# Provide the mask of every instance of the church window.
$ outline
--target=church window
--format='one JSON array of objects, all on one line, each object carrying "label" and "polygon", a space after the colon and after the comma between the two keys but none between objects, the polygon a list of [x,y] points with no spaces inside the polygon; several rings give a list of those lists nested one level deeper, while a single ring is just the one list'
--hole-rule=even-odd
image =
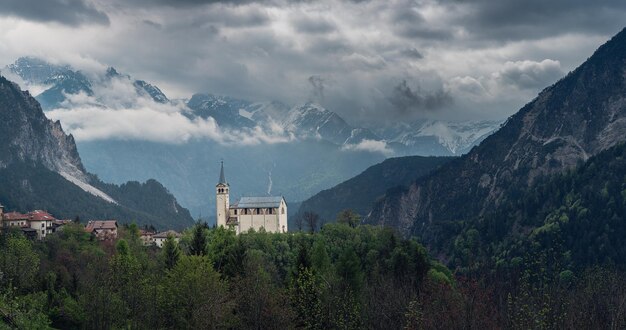
[{"label": "church window", "polygon": [[256,214],[261,214],[260,208],[256,208]]},{"label": "church window", "polygon": [[246,207],[244,210],[244,214],[247,215],[248,214],[248,210]]},{"label": "church window", "polygon": [[281,213],[284,214],[285,214],[285,212],[284,208],[285,207],[281,208]]},{"label": "church window", "polygon": [[235,209],[234,212],[235,215],[237,215],[237,209]]}]

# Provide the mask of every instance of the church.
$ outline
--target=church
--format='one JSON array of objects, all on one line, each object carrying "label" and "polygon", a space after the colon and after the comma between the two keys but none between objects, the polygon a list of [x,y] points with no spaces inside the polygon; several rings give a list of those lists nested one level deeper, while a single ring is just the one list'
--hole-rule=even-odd
[{"label": "church", "polygon": [[226,181],[224,173],[224,166],[222,161],[220,172],[219,182],[216,186],[216,203],[217,225],[229,228],[234,228],[237,234],[247,232],[250,228],[259,231],[262,227],[266,232],[283,233],[288,231],[287,216],[287,205],[283,196],[243,197],[231,205],[229,201],[229,185]]}]

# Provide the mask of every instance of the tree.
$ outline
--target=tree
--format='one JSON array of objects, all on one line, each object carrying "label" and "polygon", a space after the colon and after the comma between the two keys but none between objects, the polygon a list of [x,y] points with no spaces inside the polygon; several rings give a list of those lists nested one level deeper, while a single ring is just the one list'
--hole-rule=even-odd
[{"label": "tree", "polygon": [[304,216],[302,215],[297,215],[295,219],[296,224],[298,229],[298,231],[302,231],[304,223]]},{"label": "tree", "polygon": [[193,329],[232,328],[234,303],[230,294],[228,285],[213,268],[207,256],[182,256],[174,268],[168,271],[163,283],[165,291],[165,295],[162,308],[170,315],[166,321],[172,324],[167,324],[166,328]]},{"label": "tree", "polygon": [[19,233],[14,234],[9,234],[5,242],[3,251],[0,255],[0,273],[2,273],[2,280],[4,285],[9,285],[14,287],[21,291],[31,287],[35,281],[35,276],[39,268],[40,261],[37,255],[33,250],[32,243]]},{"label": "tree", "polygon": [[351,209],[345,209],[341,211],[338,214],[336,219],[337,223],[344,224],[354,228],[359,225],[362,217]]},{"label": "tree", "polygon": [[243,276],[238,278],[233,289],[237,304],[236,313],[239,319],[239,323],[237,328],[250,329],[286,329],[291,328],[290,323],[293,317],[291,310],[291,305],[283,287],[272,280],[276,278],[276,270],[273,264],[267,261],[267,257],[261,250],[249,250],[244,261],[244,272]]},{"label": "tree", "polygon": [[132,328],[136,328],[142,323],[140,311],[143,304],[143,296],[142,283],[143,275],[140,264],[137,259],[132,254],[127,241],[121,238],[116,245],[117,254],[111,258],[111,274],[110,283],[111,287],[109,289],[115,296],[120,298],[122,309],[125,313],[121,318],[116,320],[116,322],[122,322],[126,321],[128,323],[119,323],[116,325]]},{"label": "tree", "polygon": [[314,274],[310,268],[300,267],[297,275],[293,281],[291,291],[292,302],[297,318],[297,326],[306,329],[323,329],[322,306],[320,287],[315,278]]},{"label": "tree", "polygon": [[206,222],[202,223],[197,222],[193,229],[192,238],[190,243],[189,250],[189,254],[192,255],[203,256],[207,254],[207,232],[208,226]]},{"label": "tree", "polygon": [[308,225],[310,232],[313,233],[316,231],[318,222],[319,220],[319,215],[313,212],[309,211],[308,211],[304,213],[303,218],[304,222]]},{"label": "tree", "polygon": [[176,241],[172,235],[168,235],[163,245],[161,255],[167,269],[172,269],[176,264],[180,258],[181,254],[181,251],[177,241]]}]

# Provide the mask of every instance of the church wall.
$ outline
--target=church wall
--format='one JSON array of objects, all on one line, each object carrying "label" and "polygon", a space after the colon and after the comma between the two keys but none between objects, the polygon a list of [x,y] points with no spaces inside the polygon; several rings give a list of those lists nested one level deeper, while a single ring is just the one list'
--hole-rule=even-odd
[{"label": "church wall", "polygon": [[268,232],[278,232],[279,217],[273,213],[272,215],[266,214],[262,214],[254,215],[250,214],[246,215],[238,215],[239,227],[239,233],[246,232],[251,228],[254,228],[256,232],[262,227]]}]

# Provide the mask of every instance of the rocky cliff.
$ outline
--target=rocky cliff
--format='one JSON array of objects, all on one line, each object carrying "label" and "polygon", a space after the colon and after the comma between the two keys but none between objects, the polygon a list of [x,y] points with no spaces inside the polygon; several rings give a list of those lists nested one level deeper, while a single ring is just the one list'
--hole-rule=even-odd
[{"label": "rocky cliff", "polygon": [[437,244],[438,235],[450,222],[478,217],[492,210],[506,199],[514,199],[520,188],[527,187],[542,176],[564,171],[600,152],[626,139],[626,31],[622,31],[599,49],[582,65],[555,84],[547,88],[508,120],[499,131],[489,137],[465,156],[451,162],[432,174],[418,180],[407,188],[390,193],[376,205],[366,220],[368,223],[389,225],[398,228],[403,234],[420,236],[426,243]]},{"label": "rocky cliff", "polygon": [[[38,102],[27,92],[21,90],[19,86],[0,76],[0,179],[0,202],[9,208],[24,211],[37,208],[46,208],[59,217],[85,216],[102,218],[115,216],[122,222],[136,221],[140,223],[151,224],[163,227],[184,227],[194,222],[188,211],[178,205],[174,197],[162,186],[154,181],[143,185],[136,183],[120,186],[105,184],[92,175],[86,172],[79,155],[73,137],[64,133],[60,123],[47,119]],[[126,193],[132,187],[134,194]]]}]

